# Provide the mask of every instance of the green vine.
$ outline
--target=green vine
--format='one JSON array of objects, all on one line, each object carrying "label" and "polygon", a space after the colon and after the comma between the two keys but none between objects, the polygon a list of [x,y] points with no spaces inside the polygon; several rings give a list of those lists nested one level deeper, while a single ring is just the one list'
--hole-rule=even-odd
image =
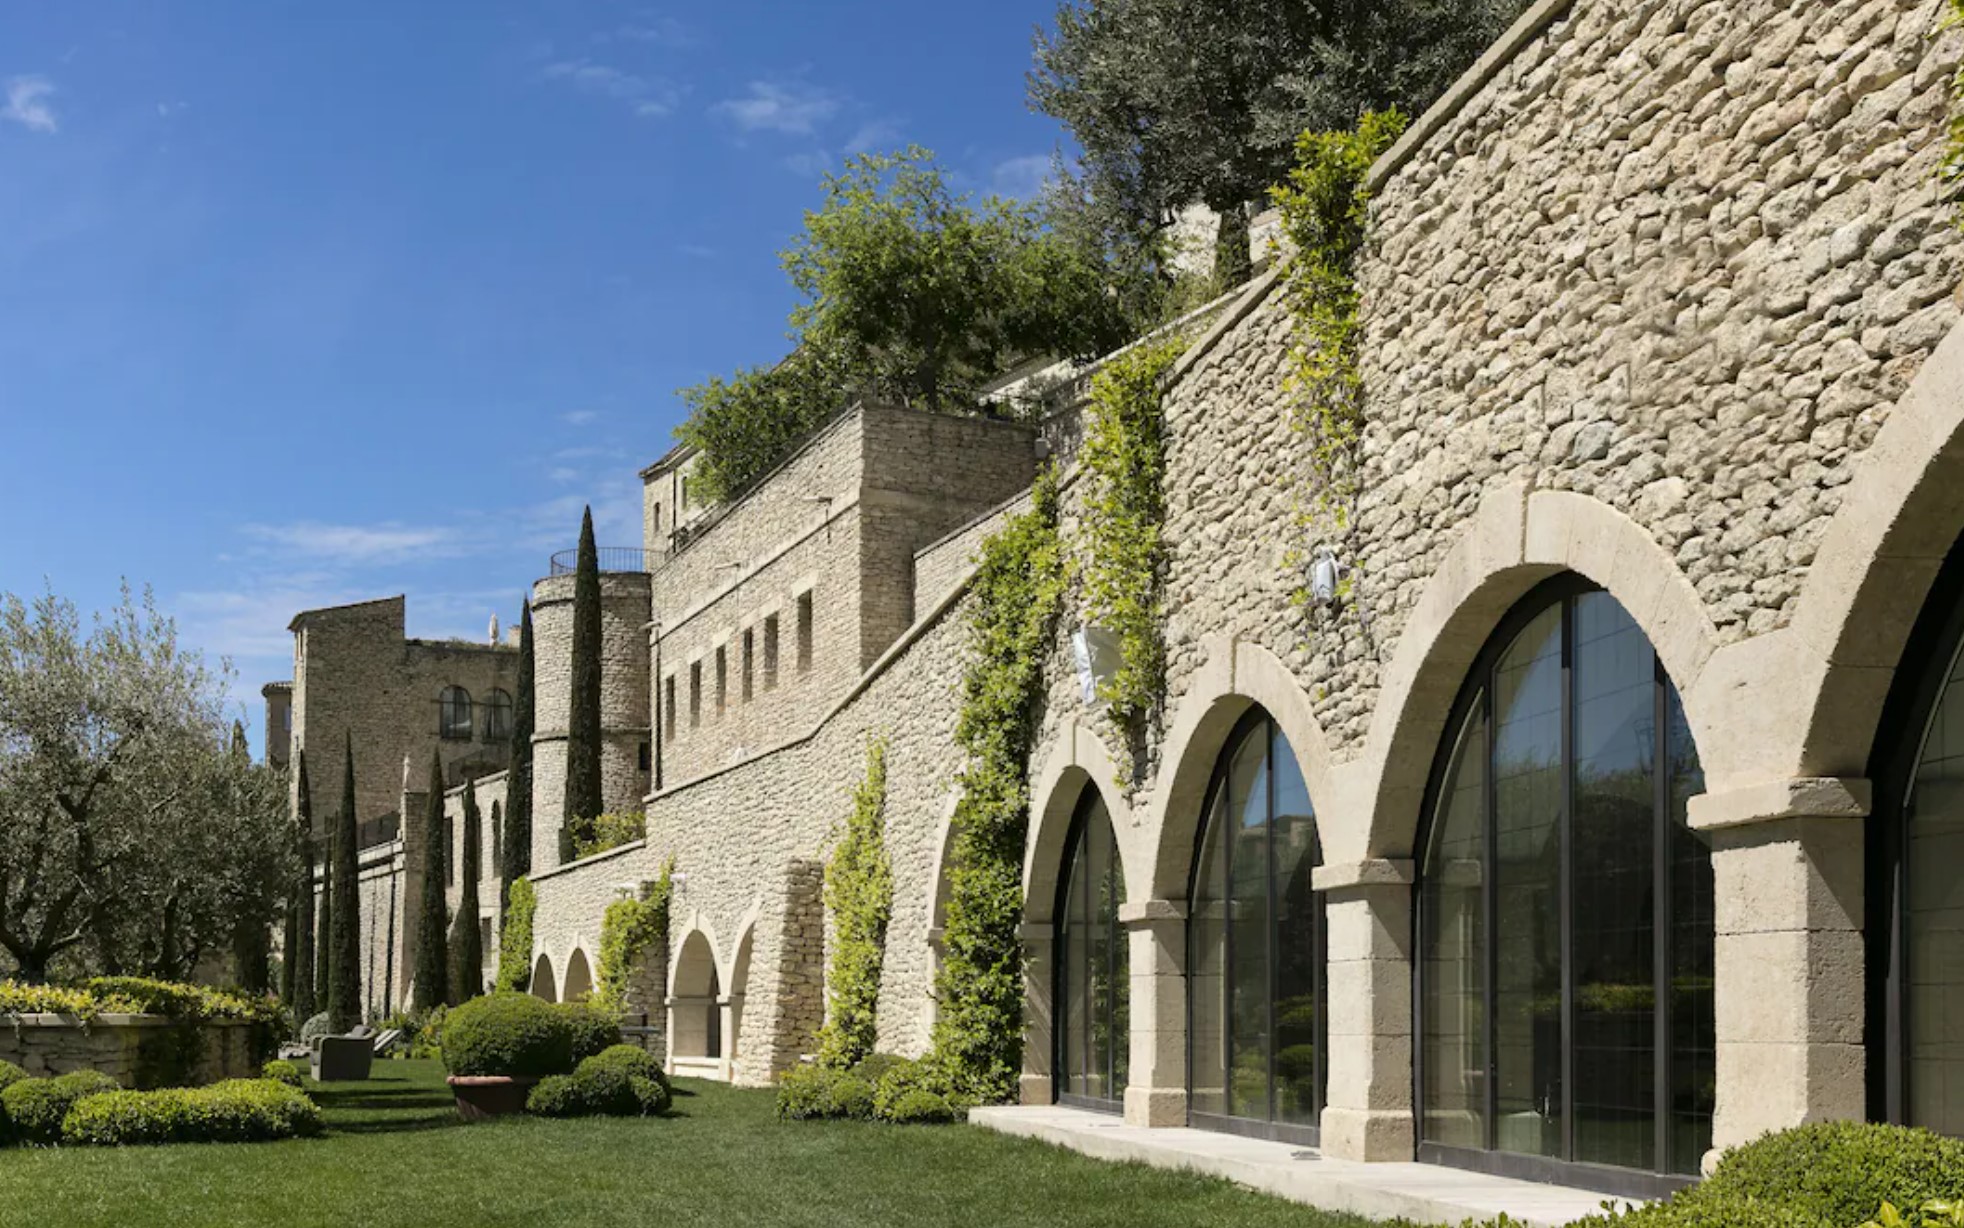
[{"label": "green vine", "polygon": [[521,877],[512,882],[500,932],[499,957],[496,978],[496,989],[523,992],[530,984],[536,893],[528,879]]},{"label": "green vine", "polygon": [[[1291,421],[1309,439],[1308,482],[1316,506],[1304,518],[1308,526],[1342,534],[1351,530],[1360,475],[1358,452],[1366,419],[1358,357],[1360,299],[1354,267],[1365,242],[1371,193],[1367,183],[1370,166],[1404,132],[1407,117],[1393,110],[1365,113],[1354,131],[1304,132],[1297,141],[1297,163],[1285,183],[1270,190],[1283,232],[1297,250],[1284,269],[1284,297],[1295,323],[1296,338],[1290,352],[1290,383],[1300,392]],[[1291,559],[1292,569],[1300,570],[1301,559]]]},{"label": "green vine", "polygon": [[1012,519],[985,543],[970,594],[968,653],[956,738],[966,756],[955,815],[943,962],[935,983],[940,1009],[933,1036],[932,1068],[951,1091],[986,1102],[1008,1100],[1016,1089],[1021,1063],[1023,985],[1021,868],[1029,814],[1028,765],[1038,730],[1047,657],[1065,592],[1067,567],[1058,528],[1056,473],[1046,466],[1036,481],[1030,510]]},{"label": "green vine", "polygon": [[600,931],[597,980],[593,1001],[604,1009],[619,1013],[626,1010],[628,985],[636,965],[643,955],[667,938],[674,863],[672,858],[665,861],[655,882],[643,882],[638,898],[615,899],[605,910]]},{"label": "green vine", "polygon": [[1171,338],[1145,343],[1119,355],[1093,377],[1081,463],[1091,479],[1084,508],[1086,619],[1117,635],[1120,649],[1120,667],[1100,689],[1114,719],[1123,727],[1147,717],[1163,694],[1165,663],[1162,606],[1165,447],[1162,408],[1165,377],[1185,347],[1181,339]]},{"label": "green vine", "polygon": [[865,779],[854,791],[852,811],[825,870],[825,903],[833,918],[835,934],[827,973],[828,1015],[818,1035],[818,1063],[832,1069],[847,1070],[874,1052],[877,1040],[877,1006],[887,930],[893,903],[892,868],[884,837],[884,811],[886,792],[886,744],[882,737],[867,742]]}]

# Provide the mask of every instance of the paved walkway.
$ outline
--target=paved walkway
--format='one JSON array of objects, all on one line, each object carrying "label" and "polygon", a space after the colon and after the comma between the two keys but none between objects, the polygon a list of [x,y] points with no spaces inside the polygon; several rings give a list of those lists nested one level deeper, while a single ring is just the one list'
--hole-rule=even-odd
[{"label": "paved walkway", "polygon": [[1426,1224],[1458,1224],[1467,1219],[1484,1220],[1504,1212],[1522,1223],[1553,1228],[1599,1210],[1605,1195],[1571,1188],[1509,1179],[1416,1162],[1367,1164],[1323,1157],[1314,1149],[1187,1128],[1129,1127],[1113,1116],[1057,1106],[1008,1106],[973,1109],[970,1122],[1007,1134],[1040,1139],[1101,1159],[1142,1162],[1160,1168],[1186,1169],[1220,1177],[1313,1206],[1381,1218],[1404,1218]]}]

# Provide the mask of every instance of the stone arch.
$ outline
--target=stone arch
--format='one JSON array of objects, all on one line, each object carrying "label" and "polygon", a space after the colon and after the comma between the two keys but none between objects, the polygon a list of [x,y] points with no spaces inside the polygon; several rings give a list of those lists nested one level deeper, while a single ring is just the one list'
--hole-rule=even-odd
[{"label": "stone arch", "polygon": [[719,959],[708,932],[693,917],[671,965],[668,1035],[671,1070],[706,1077],[727,1077],[719,1004],[722,988]]},{"label": "stone arch", "polygon": [[1775,767],[1794,777],[1865,777],[1887,697],[1912,631],[1946,557],[1964,532],[1964,324],[1956,325],[1922,367],[1871,443],[1822,537],[1799,596],[1790,628],[1797,668],[1808,684],[1789,736],[1776,749],[1789,759]]},{"label": "stone arch", "polygon": [[1122,778],[1101,738],[1093,730],[1071,719],[1058,736],[1032,784],[1030,827],[1023,870],[1025,923],[1046,924],[1052,919],[1062,866],[1074,813],[1086,785],[1096,787],[1110,815],[1122,863],[1128,870],[1135,859],[1132,841],[1137,835],[1127,797],[1119,783]]},{"label": "stone arch", "polygon": [[569,1002],[577,1001],[590,996],[593,990],[593,977],[590,963],[583,951],[576,946],[568,959],[561,1000]]},{"label": "stone arch", "polygon": [[1327,742],[1309,699],[1287,667],[1269,649],[1228,635],[1203,640],[1204,663],[1181,701],[1165,745],[1160,779],[1148,804],[1146,830],[1140,834],[1151,856],[1133,856],[1127,868],[1127,897],[1129,901],[1185,900],[1204,795],[1220,752],[1239,719],[1254,706],[1266,708],[1294,749],[1319,816],[1330,804],[1332,772]]},{"label": "stone arch", "polygon": [[530,993],[549,1002],[557,1001],[556,982],[553,966],[549,956],[543,952],[537,957],[530,984]]},{"label": "stone arch", "polygon": [[[1563,491],[1530,492],[1515,483],[1490,492],[1426,585],[1403,628],[1381,682],[1357,783],[1361,790],[1324,829],[1326,862],[1409,858],[1416,835],[1425,788],[1455,698],[1494,628],[1537,583],[1564,571],[1576,572],[1610,592],[1642,628],[1677,687],[1700,749],[1717,740],[1710,706],[1694,702],[1694,689],[1717,648],[1717,631],[1701,599],[1667,552],[1635,520],[1589,496]],[[1368,816],[1368,828],[1359,831],[1354,817]]]}]

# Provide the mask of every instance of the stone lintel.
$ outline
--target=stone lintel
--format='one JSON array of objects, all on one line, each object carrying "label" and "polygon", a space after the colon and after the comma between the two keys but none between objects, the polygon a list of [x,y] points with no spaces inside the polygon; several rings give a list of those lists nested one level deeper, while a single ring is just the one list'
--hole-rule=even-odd
[{"label": "stone lintel", "polygon": [[1689,825],[1695,830],[1712,831],[1795,818],[1841,818],[1861,820],[1872,810],[1872,784],[1867,778],[1839,777],[1805,777],[1765,782],[1696,796],[1689,800]]},{"label": "stone lintel", "polygon": [[1184,921],[1188,913],[1186,902],[1158,899],[1152,899],[1135,902],[1128,901],[1119,905],[1118,918],[1120,924],[1130,926],[1144,925],[1155,922]]},{"label": "stone lintel", "polygon": [[1415,879],[1415,863],[1409,859],[1374,858],[1354,862],[1327,864],[1316,867],[1312,873],[1313,890],[1328,892],[1351,888],[1411,885]]}]

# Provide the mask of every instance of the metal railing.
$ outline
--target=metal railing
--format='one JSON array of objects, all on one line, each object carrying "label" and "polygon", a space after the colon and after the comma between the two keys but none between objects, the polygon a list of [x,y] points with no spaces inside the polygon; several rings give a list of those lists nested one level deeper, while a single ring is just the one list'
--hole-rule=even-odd
[{"label": "metal railing", "polygon": [[[598,568],[601,573],[646,573],[651,570],[649,552],[641,548],[603,547],[597,549]],[[577,549],[569,549],[553,554],[550,560],[550,576],[571,574],[576,570]]]}]

